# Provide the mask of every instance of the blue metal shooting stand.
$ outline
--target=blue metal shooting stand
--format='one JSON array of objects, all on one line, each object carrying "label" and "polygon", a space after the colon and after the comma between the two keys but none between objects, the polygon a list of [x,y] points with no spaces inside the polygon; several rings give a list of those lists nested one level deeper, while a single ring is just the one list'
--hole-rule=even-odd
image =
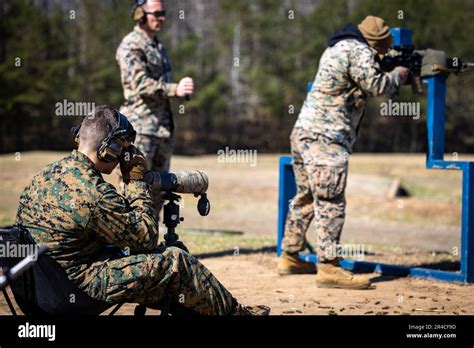
[{"label": "blue metal shooting stand", "polygon": [[[446,77],[443,73],[432,77],[424,78],[423,83],[427,84],[428,107],[427,112],[427,130],[428,144],[426,165],[427,169],[462,170],[462,214],[461,235],[460,272],[454,272],[422,268],[362,261],[345,260],[340,263],[342,267],[355,271],[380,273],[384,275],[399,276],[408,276],[433,279],[450,282],[474,283],[474,162],[456,161],[444,161],[444,150],[446,87]],[[279,163],[279,204],[277,242],[277,254],[280,256],[286,218],[290,201],[296,194],[295,178],[292,168],[292,159],[288,156],[281,156]],[[411,44],[412,40],[411,30],[403,28],[391,29],[394,45]],[[300,259],[311,262],[318,263],[317,256],[309,245],[309,253],[300,253]]]}]

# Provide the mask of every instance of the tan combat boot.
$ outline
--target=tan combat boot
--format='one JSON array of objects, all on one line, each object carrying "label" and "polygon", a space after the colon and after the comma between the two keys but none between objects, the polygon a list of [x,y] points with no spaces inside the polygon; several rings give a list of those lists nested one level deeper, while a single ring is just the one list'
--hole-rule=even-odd
[{"label": "tan combat boot", "polygon": [[318,266],[318,273],[316,277],[316,283],[319,288],[333,288],[346,289],[361,290],[370,288],[370,283],[369,279],[362,275],[354,275],[351,271],[346,270],[339,266],[339,261],[335,261],[324,263],[320,263]]},{"label": "tan combat boot", "polygon": [[316,273],[316,268],[315,264],[308,262],[301,261],[298,257],[298,253],[294,254],[291,254],[283,251],[279,260],[277,268],[277,272],[279,275],[302,274],[312,274]]}]

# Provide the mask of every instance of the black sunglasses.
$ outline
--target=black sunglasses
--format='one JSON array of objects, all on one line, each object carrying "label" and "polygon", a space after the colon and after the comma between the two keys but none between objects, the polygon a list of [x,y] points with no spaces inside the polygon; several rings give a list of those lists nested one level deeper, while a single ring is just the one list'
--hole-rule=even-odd
[{"label": "black sunglasses", "polygon": [[165,17],[166,15],[166,11],[155,11],[153,12],[145,12],[146,15],[150,14],[157,18],[161,17]]}]

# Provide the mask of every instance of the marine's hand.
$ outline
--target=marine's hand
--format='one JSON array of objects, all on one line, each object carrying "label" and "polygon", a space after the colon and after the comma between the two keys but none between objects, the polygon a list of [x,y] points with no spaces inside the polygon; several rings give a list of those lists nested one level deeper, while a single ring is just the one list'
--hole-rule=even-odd
[{"label": "marine's hand", "polygon": [[177,97],[185,97],[190,96],[193,94],[194,90],[194,83],[193,79],[189,77],[185,77],[179,81],[176,92]]},{"label": "marine's hand", "polygon": [[147,162],[145,157],[135,146],[131,145],[125,151],[120,161],[120,167],[122,174],[124,183],[128,183],[132,180],[143,180],[146,169]]},{"label": "marine's hand", "polygon": [[394,71],[396,71],[399,73],[400,79],[400,85],[402,85],[407,81],[410,71],[408,68],[402,66],[398,66],[394,68]]}]

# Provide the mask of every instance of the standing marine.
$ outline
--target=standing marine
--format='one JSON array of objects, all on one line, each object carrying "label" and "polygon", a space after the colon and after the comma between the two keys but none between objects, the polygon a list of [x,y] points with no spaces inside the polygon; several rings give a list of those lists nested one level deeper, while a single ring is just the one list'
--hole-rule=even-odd
[{"label": "standing marine", "polygon": [[294,171],[297,185],[297,193],[290,205],[285,228],[285,234],[282,248],[283,252],[278,264],[277,270],[279,274],[315,273],[315,265],[299,260],[298,253],[306,248],[306,233],[314,217],[316,228],[318,264],[316,282],[318,287],[353,289],[367,289],[370,285],[369,279],[361,275],[356,275],[340,267],[340,247],[339,243],[344,222],[346,204],[345,193],[348,171],[348,158],[353,148],[364,112],[367,96],[393,95],[406,80],[409,72],[405,67],[397,67],[391,72],[381,71],[379,56],[385,54],[391,46],[392,37],[389,28],[381,18],[368,16],[357,26],[349,24],[337,32],[329,39],[327,48],[320,59],[319,66],[312,88],[308,93],[290,137]]},{"label": "standing marine", "polygon": [[[116,57],[121,73],[121,80],[125,101],[119,111],[126,115],[137,132],[135,145],[145,156],[147,160],[147,169],[159,172],[168,172],[170,167],[170,160],[172,155],[175,126],[171,109],[170,98],[184,98],[192,95],[194,91],[194,83],[192,78],[186,77],[182,79],[177,83],[173,83],[171,63],[166,49],[156,35],[164,25],[166,15],[164,0],[135,0],[132,12],[132,17],[136,24],[133,30],[124,37],[117,50]],[[153,194],[154,208],[158,214],[163,204],[160,192],[154,190]],[[122,192],[125,187],[121,179]]]}]

